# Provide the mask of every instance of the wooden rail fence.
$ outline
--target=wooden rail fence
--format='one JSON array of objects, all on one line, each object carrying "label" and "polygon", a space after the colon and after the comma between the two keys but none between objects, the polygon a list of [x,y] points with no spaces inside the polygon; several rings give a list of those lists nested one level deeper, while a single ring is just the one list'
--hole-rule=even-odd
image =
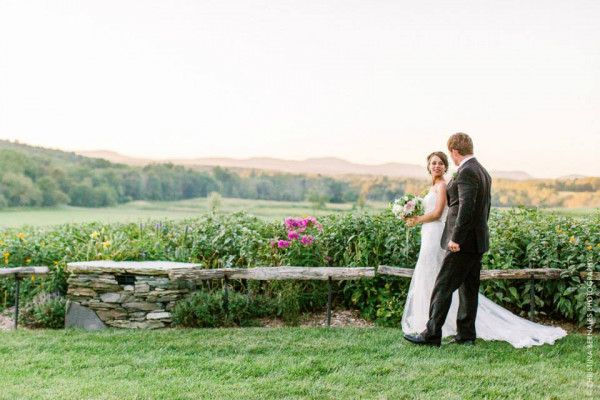
[{"label": "wooden rail fence", "polygon": [[[225,283],[224,287],[225,305],[227,305],[230,279],[271,280],[320,280],[328,282],[328,293],[327,322],[329,327],[331,321],[332,285],[332,280],[351,280],[367,278],[373,278],[377,275],[383,275],[407,278],[411,278],[414,270],[409,268],[381,265],[376,268],[372,267],[302,267],[292,266],[270,267],[203,269],[198,265],[187,265],[184,269],[182,263],[182,268],[173,268],[168,270],[169,280],[188,280],[193,281],[215,279],[224,279]],[[531,269],[481,270],[481,280],[500,279],[531,279],[530,304],[530,320],[534,320],[534,285],[535,279],[560,279],[566,270],[554,268]],[[0,268],[0,277],[13,277],[15,281],[15,330],[18,322],[18,311],[19,281],[25,277],[35,275],[45,275],[49,272],[47,267],[21,267],[17,268]],[[118,262],[111,262],[112,273],[118,273]],[[596,281],[600,280],[600,272],[593,272],[590,279]],[[582,271],[579,276],[588,280],[588,274]],[[76,262],[71,268],[79,268]],[[85,271],[90,272],[89,267],[85,267]],[[95,273],[101,272],[101,267]],[[136,263],[126,262],[130,264]]]}]

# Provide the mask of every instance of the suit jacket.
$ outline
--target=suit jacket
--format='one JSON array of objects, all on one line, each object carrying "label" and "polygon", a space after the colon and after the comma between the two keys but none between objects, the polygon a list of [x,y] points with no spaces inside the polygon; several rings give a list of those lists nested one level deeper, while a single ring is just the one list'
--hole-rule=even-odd
[{"label": "suit jacket", "polygon": [[460,245],[460,251],[467,253],[478,253],[483,254],[489,250],[489,234],[488,221],[491,205],[491,184],[492,180],[486,169],[474,158],[465,162],[458,170],[456,178],[451,180],[447,186],[448,215],[441,241],[441,247],[447,250],[447,245],[450,240]]}]

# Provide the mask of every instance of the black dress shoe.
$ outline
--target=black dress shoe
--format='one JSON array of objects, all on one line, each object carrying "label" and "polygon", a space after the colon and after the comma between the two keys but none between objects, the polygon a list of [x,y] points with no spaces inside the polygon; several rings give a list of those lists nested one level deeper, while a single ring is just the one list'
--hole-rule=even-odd
[{"label": "black dress shoe", "polygon": [[410,342],[419,345],[426,345],[439,347],[441,343],[437,342],[434,342],[428,341],[419,334],[415,336],[407,334],[406,333],[403,337]]},{"label": "black dress shoe", "polygon": [[468,340],[470,339],[464,340],[454,338],[447,342],[442,343],[445,345],[448,344],[459,344],[472,346],[476,343],[475,342],[474,340]]}]

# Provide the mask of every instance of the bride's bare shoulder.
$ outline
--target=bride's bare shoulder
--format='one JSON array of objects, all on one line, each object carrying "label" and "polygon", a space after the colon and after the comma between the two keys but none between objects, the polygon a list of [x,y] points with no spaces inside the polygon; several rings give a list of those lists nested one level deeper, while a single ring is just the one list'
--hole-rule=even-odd
[{"label": "bride's bare shoulder", "polygon": [[444,194],[446,191],[447,182],[443,180],[439,180],[441,181],[436,182],[432,189],[435,193],[439,193]]}]

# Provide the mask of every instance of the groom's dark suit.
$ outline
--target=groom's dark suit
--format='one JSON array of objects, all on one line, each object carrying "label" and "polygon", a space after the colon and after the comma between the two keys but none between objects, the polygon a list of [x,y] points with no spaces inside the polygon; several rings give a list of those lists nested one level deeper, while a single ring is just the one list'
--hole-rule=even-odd
[{"label": "groom's dark suit", "polygon": [[459,167],[457,176],[447,184],[448,216],[441,241],[441,247],[447,250],[449,240],[459,244],[460,252],[447,252],[432,292],[427,328],[420,335],[429,342],[440,343],[442,331],[451,303],[453,292],[459,288],[459,305],[457,319],[457,341],[476,340],[475,322],[477,310],[482,256],[489,248],[489,236],[488,221],[491,204],[491,177],[480,163],[474,158],[468,160]]}]

